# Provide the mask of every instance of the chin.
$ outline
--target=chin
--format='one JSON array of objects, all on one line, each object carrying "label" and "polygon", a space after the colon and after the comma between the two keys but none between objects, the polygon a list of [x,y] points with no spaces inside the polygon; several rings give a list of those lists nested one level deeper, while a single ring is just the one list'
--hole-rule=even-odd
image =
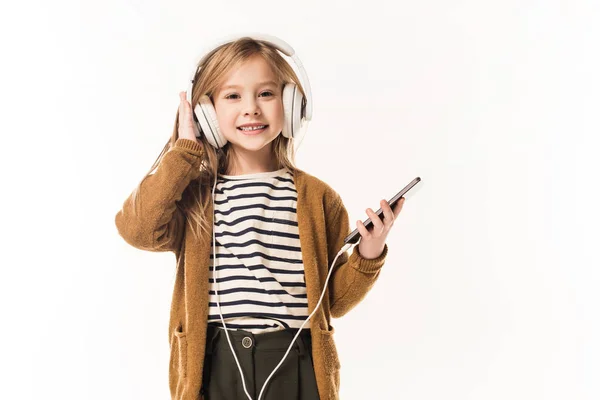
[{"label": "chin", "polygon": [[245,143],[235,143],[234,146],[241,148],[247,151],[259,151],[267,147],[271,146],[272,141],[266,142],[268,141],[261,141],[253,144]]}]

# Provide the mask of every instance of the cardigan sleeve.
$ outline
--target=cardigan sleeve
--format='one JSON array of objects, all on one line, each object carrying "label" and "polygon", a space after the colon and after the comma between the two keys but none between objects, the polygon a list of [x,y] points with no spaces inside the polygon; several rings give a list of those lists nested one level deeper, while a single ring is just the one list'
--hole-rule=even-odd
[{"label": "cardigan sleeve", "polygon": [[132,192],[115,216],[115,224],[120,235],[127,243],[139,249],[158,252],[167,251],[176,251],[180,247],[185,227],[185,216],[183,211],[177,206],[177,202],[181,200],[183,192],[190,182],[200,175],[200,165],[203,148],[198,142],[187,139],[179,138],[171,149],[164,154],[154,173],[145,177],[139,185],[135,205]]},{"label": "cardigan sleeve", "polygon": [[[356,306],[368,293],[378,278],[388,252],[388,247],[386,242],[382,253],[379,257],[372,259],[366,259],[361,256],[358,249],[358,244],[354,245],[351,255],[347,255],[348,250],[338,257],[328,284],[330,300],[330,313],[333,318],[338,318],[343,316]],[[348,213],[341,199],[337,196],[337,211],[333,210],[331,218],[328,218],[327,227],[328,256],[330,264],[344,245],[344,239],[351,233]]]}]

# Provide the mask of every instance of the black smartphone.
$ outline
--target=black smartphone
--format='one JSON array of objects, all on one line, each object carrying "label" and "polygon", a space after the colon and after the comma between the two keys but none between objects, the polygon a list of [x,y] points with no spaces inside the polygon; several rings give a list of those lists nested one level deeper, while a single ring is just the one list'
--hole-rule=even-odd
[{"label": "black smartphone", "polygon": [[[421,181],[421,177],[417,177],[407,185],[388,201],[389,205],[393,210],[397,201],[398,201],[411,189],[419,182]],[[349,235],[345,238],[344,243],[357,243],[360,237],[360,233],[357,228]],[[363,223],[368,230],[373,226],[373,223],[369,217],[367,220],[363,221]],[[377,216],[381,218],[383,211],[380,207],[376,212]]]}]

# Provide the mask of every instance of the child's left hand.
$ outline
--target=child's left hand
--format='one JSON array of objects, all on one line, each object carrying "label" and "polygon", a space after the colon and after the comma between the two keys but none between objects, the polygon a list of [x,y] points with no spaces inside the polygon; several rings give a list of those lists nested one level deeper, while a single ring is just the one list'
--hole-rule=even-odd
[{"label": "child's left hand", "polygon": [[378,257],[382,254],[388,233],[393,225],[395,219],[399,214],[404,204],[405,198],[403,197],[396,203],[393,212],[388,202],[385,198],[380,201],[382,212],[383,220],[370,208],[366,209],[367,214],[373,223],[373,226],[368,230],[360,219],[357,222],[357,228],[361,236],[359,243],[359,252],[362,257],[366,259],[373,259]]}]

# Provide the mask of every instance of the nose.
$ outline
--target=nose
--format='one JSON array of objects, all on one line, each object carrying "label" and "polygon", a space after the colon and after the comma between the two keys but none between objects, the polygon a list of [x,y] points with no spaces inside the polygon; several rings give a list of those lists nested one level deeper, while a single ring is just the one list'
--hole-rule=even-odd
[{"label": "nose", "polygon": [[260,113],[260,111],[257,100],[251,96],[246,96],[247,100],[245,102],[243,106],[244,113],[245,115],[250,114],[256,115]]}]

